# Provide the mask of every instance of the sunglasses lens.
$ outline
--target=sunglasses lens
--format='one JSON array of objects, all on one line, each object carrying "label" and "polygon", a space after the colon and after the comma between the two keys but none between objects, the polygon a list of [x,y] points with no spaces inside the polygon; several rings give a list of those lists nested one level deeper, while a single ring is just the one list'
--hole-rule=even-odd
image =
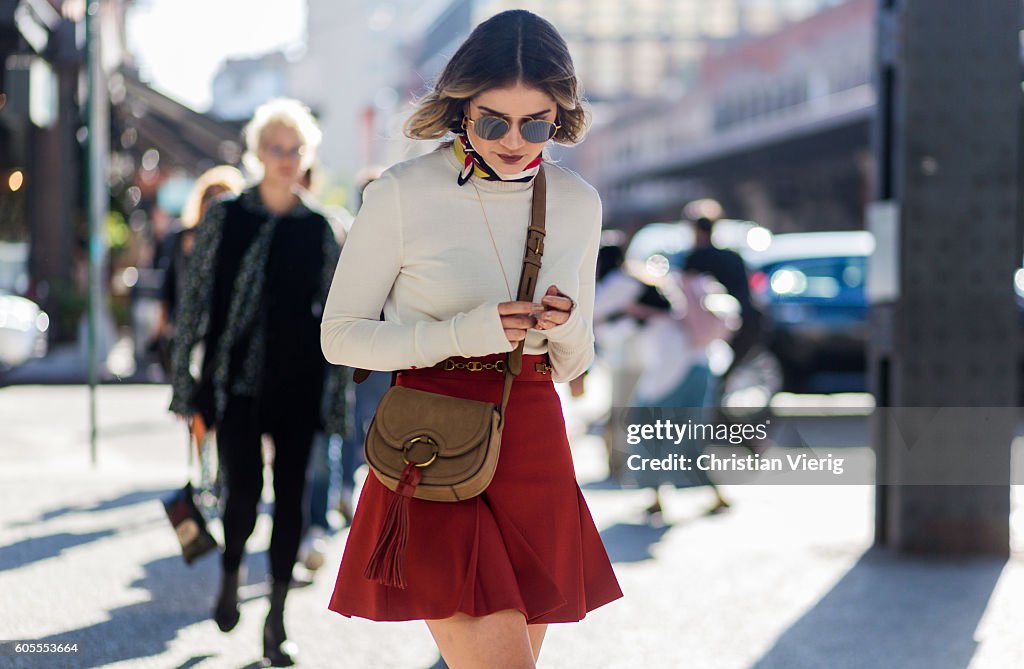
[{"label": "sunglasses lens", "polygon": [[555,133],[555,125],[547,121],[539,120],[533,120],[522,125],[522,134],[525,140],[532,143],[542,143],[547,141],[553,137]]},{"label": "sunglasses lens", "polygon": [[501,138],[508,132],[509,126],[508,122],[501,118],[493,116],[482,116],[475,122],[474,127],[478,135],[485,140],[496,140]]}]

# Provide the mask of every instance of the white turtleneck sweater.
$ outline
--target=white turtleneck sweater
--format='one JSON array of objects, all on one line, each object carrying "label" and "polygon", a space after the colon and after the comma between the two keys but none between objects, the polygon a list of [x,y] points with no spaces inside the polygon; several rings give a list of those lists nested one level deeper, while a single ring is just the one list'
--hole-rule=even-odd
[{"label": "white turtleneck sweater", "polygon": [[[363,205],[344,245],[323,314],[321,340],[324,355],[331,363],[384,371],[428,367],[450,357],[474,357],[511,351],[514,347],[506,339],[497,310],[498,303],[515,300],[521,271],[532,195],[532,183],[487,181],[476,177],[462,187],[456,183],[460,167],[450,146],[394,166],[366,188]],[[549,330],[528,332],[525,354],[549,353],[554,381],[568,381],[585,371],[595,356],[592,323],[596,258],[601,228],[601,205],[597,192],[576,174],[546,162],[547,188],[546,239],[535,299],[537,303],[552,283],[577,303],[567,322]],[[494,247],[496,243],[506,275],[504,280]],[[494,237],[492,244],[481,204]]]}]

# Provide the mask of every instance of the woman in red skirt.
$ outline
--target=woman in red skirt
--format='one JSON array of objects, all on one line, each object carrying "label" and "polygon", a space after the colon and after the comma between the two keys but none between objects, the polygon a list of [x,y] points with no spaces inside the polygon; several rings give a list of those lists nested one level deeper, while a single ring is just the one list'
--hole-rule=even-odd
[{"label": "woman in red skirt", "polygon": [[476,28],[456,53],[407,123],[406,134],[415,139],[453,138],[433,152],[392,167],[366,189],[364,203],[343,250],[323,316],[321,341],[326,358],[333,363],[378,370],[399,370],[397,384],[449,396],[500,403],[504,375],[493,365],[525,339],[522,374],[515,379],[505,415],[500,459],[493,480],[482,495],[458,502],[410,501],[404,587],[391,587],[365,576],[394,494],[373,476],[367,477],[356,509],[330,608],[340,614],[384,621],[424,619],[451,669],[534,667],[548,623],[579,621],[589,611],[622,596],[608,557],[577,484],[560,404],[552,383],[577,378],[593,360],[592,320],[596,258],[601,228],[601,207],[597,192],[574,173],[547,163],[546,234],[538,286],[545,290],[532,301],[517,301],[512,286],[518,286],[534,184],[548,140],[570,145],[582,140],[587,121],[567,45],[550,23],[524,10],[499,13]]}]

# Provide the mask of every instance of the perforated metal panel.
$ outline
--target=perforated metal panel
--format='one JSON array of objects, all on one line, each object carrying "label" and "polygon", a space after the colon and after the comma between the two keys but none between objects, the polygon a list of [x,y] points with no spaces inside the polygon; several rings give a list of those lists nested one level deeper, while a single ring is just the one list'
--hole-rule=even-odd
[{"label": "perforated metal panel", "polygon": [[[1020,0],[987,0],[982,4],[951,0],[881,0],[878,23],[880,103],[875,135],[879,167],[878,198],[895,200],[899,208],[899,296],[893,303],[875,306],[870,357],[876,397],[894,407],[1011,406],[1017,403],[1019,317],[1014,302],[1013,275],[1021,260],[1019,195],[1020,41]],[[878,542],[907,550],[1006,553],[1008,549],[1009,487],[891,486],[879,489],[876,534]],[[1008,424],[998,437],[983,442],[950,433],[949,443],[930,445],[954,467],[983,464],[1009,484],[1009,450],[1013,426]],[[880,481],[906,465],[885,425],[876,426]]]}]

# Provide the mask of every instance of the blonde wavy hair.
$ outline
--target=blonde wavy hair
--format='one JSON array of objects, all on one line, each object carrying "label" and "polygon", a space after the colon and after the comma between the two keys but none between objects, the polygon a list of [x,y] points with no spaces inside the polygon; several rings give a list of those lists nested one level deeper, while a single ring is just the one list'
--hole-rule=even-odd
[{"label": "blonde wavy hair", "polygon": [[495,15],[477,26],[448,62],[429,92],[417,102],[416,108],[405,124],[405,135],[413,139],[442,139],[450,133],[460,133],[467,103],[475,96],[489,89],[506,87],[519,83],[546,92],[554,99],[558,107],[556,121],[561,126],[552,139],[559,144],[571,145],[580,142],[585,135],[590,119],[567,45],[562,37],[550,22],[526,10],[509,10]]},{"label": "blonde wavy hair", "polygon": [[308,107],[298,100],[287,98],[275,98],[265,103],[256,109],[252,118],[242,131],[247,149],[241,160],[247,171],[257,179],[262,178],[263,166],[256,153],[262,142],[264,132],[270,125],[282,125],[292,129],[300,136],[304,150],[301,159],[301,166],[303,170],[309,169],[315,163],[316,151],[322,140],[322,131]]},{"label": "blonde wavy hair", "polygon": [[235,167],[228,165],[220,165],[207,170],[197,179],[189,193],[182,210],[181,221],[185,228],[193,228],[201,221],[210,202],[207,195],[212,188],[220,188],[226,193],[238,195],[245,188],[245,180],[241,172]]}]

